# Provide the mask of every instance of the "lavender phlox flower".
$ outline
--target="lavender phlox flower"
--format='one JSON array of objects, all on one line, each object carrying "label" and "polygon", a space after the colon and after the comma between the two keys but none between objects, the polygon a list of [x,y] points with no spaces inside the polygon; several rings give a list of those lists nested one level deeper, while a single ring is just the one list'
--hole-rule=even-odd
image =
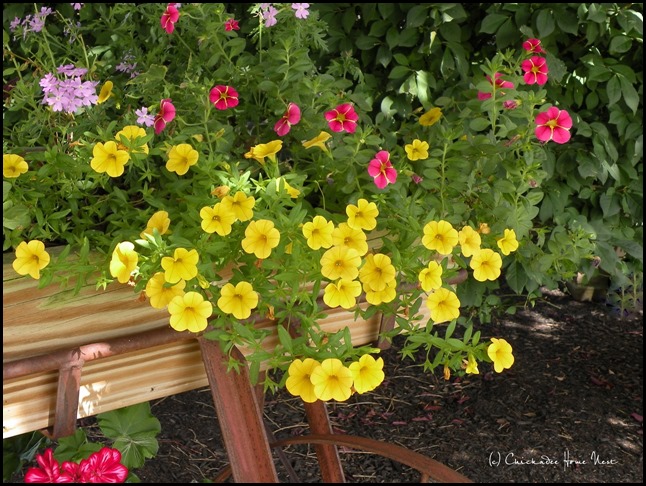
[{"label": "lavender phlox flower", "polygon": [[308,9],[310,5],[309,3],[292,3],[291,6],[292,9],[295,10],[295,17],[300,19],[304,19],[308,17],[309,13]]},{"label": "lavender phlox flower", "polygon": [[143,125],[150,127],[154,125],[154,115],[148,113],[148,107],[143,107],[138,110],[135,110],[135,114],[138,116],[137,121],[138,124]]},{"label": "lavender phlox flower", "polygon": [[265,21],[265,25],[266,27],[270,27],[277,24],[277,20],[275,16],[278,12],[278,10],[272,6],[270,5],[263,13],[263,18]]},{"label": "lavender phlox flower", "polygon": [[73,8],[73,9],[78,11],[79,10],[82,8],[84,4],[82,3],[70,3],[70,4]]},{"label": "lavender phlox flower", "polygon": [[20,17],[15,17],[13,21],[10,22],[10,31],[13,32],[21,25],[22,19],[18,18]]}]

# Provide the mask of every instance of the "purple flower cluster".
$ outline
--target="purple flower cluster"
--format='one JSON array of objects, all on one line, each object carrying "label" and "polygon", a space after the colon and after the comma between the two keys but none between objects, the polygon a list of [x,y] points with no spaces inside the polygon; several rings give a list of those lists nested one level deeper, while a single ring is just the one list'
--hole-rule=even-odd
[{"label": "purple flower cluster", "polygon": [[126,53],[123,58],[122,62],[117,65],[115,69],[119,72],[130,74],[131,79],[137,76],[139,72],[135,71],[137,64],[136,62],[131,62],[135,60],[135,58],[132,54]]},{"label": "purple flower cluster", "polygon": [[17,17],[12,21],[10,23],[10,29],[13,33],[19,27],[23,27],[23,39],[28,32],[40,32],[44,27],[46,17],[54,12],[48,7],[42,7],[40,11],[33,15],[28,15],[22,20]]},{"label": "purple flower cluster", "polygon": [[43,90],[44,96],[42,103],[50,106],[53,111],[63,111],[67,113],[76,113],[82,106],[90,106],[96,104],[98,97],[96,93],[96,87],[99,81],[82,81],[82,77],[87,73],[87,69],[83,68],[78,68],[71,64],[61,66],[57,68],[57,74],[62,75],[62,80],[50,73],[47,74],[38,82]]},{"label": "purple flower cluster", "polygon": [[[276,25],[277,21],[276,15],[280,12],[270,3],[260,3],[260,9],[261,15],[265,23],[265,27],[270,27]],[[296,19],[305,19],[308,17],[310,4],[308,3],[292,3],[291,7],[294,11]]]}]

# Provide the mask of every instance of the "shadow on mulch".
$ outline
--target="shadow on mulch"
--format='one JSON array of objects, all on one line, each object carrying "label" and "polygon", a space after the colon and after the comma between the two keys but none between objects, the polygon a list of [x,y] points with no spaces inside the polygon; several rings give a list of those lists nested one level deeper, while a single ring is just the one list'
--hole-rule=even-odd
[{"label": "shadow on mulch", "polygon": [[[490,365],[480,365],[481,374],[448,380],[423,372],[419,362],[397,356],[402,340],[396,338],[391,349],[384,352],[386,380],[375,392],[354,396],[345,403],[328,403],[329,414],[335,433],[358,435],[399,444],[435,459],[477,482],[643,482],[643,332],[642,313],[629,319],[618,319],[604,304],[577,302],[559,292],[552,292],[533,309],[525,309],[483,328],[483,335],[504,337],[514,347],[515,365],[501,374],[492,373]],[[152,403],[152,411],[162,424],[159,454],[136,472],[143,482],[211,482],[228,463],[209,389],[202,389],[173,396]],[[419,482],[420,474],[406,466],[372,454],[343,448],[339,449],[347,482]],[[284,392],[266,397],[265,421],[278,439],[308,433],[304,411],[299,399]],[[283,449],[299,479],[290,479],[277,455],[276,467],[281,482],[322,482],[313,446],[299,445]]]}]

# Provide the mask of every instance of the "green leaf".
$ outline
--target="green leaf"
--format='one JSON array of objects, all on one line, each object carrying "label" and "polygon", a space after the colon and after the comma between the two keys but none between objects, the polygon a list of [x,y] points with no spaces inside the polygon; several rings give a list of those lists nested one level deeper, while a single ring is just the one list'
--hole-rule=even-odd
[{"label": "green leaf", "polygon": [[378,38],[366,35],[360,35],[356,40],[355,44],[359,49],[364,50],[369,50],[373,48],[381,42]]},{"label": "green leaf", "polygon": [[480,29],[480,33],[495,34],[498,28],[509,18],[505,15],[493,13],[488,15],[483,19],[482,24]]},{"label": "green leaf", "polygon": [[611,39],[609,47],[609,53],[615,55],[624,53],[630,51],[632,47],[632,39],[625,35],[617,35]]},{"label": "green leaf", "polygon": [[608,99],[608,106],[611,106],[618,102],[621,97],[621,83],[618,75],[613,75],[608,82],[606,88]]},{"label": "green leaf", "polygon": [[620,76],[619,79],[621,88],[621,92],[623,96],[624,100],[626,104],[631,110],[635,115],[638,109],[640,100],[639,95],[637,91],[634,87],[624,76]]},{"label": "green leaf", "polygon": [[543,8],[538,14],[536,21],[538,33],[540,38],[544,38],[548,36],[553,32],[555,28],[555,24],[554,19],[551,12],[551,8]]}]

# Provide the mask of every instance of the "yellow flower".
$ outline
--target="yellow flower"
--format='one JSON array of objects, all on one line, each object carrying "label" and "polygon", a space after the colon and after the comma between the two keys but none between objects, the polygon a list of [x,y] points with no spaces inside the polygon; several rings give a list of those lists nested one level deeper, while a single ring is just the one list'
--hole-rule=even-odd
[{"label": "yellow flower", "polygon": [[481,235],[482,234],[486,235],[490,233],[490,228],[488,224],[486,223],[480,223],[479,226],[478,231]]},{"label": "yellow flower", "polygon": [[317,250],[321,248],[330,248],[333,243],[332,234],[334,230],[334,224],[326,220],[323,216],[316,215],[311,222],[306,222],[302,228],[302,232],[306,239],[309,247],[314,250]]},{"label": "yellow flower", "polygon": [[175,172],[179,175],[183,175],[187,173],[190,167],[197,163],[199,156],[198,152],[189,144],[183,143],[171,148],[168,154],[168,160],[166,164],[166,169],[171,172]]},{"label": "yellow flower", "polygon": [[384,362],[382,357],[376,359],[369,354],[365,354],[356,362],[351,363],[348,367],[352,373],[354,384],[354,389],[360,394],[368,392],[373,390],[382,383],[385,377],[383,370]]},{"label": "yellow flower", "polygon": [[346,208],[346,213],[348,217],[347,223],[350,227],[355,229],[370,230],[374,229],[377,223],[376,219],[379,213],[376,204],[373,202],[369,202],[365,199],[359,199],[357,205],[349,204]]},{"label": "yellow flower", "polygon": [[95,145],[93,149],[93,157],[90,164],[93,170],[99,173],[106,173],[111,177],[117,177],[123,174],[125,164],[130,160],[130,156],[126,150],[119,150],[117,144],[113,141],[109,141],[104,144],[100,142]]},{"label": "yellow flower", "polygon": [[170,324],[172,328],[180,332],[187,330],[195,333],[203,331],[208,326],[208,318],[212,315],[213,309],[212,304],[199,293],[194,291],[190,291],[183,295],[179,295],[173,298],[168,305],[168,310],[170,314]]},{"label": "yellow flower", "polygon": [[300,191],[292,186],[283,178],[277,178],[276,181],[277,192],[281,190],[281,186],[283,186],[284,190],[288,193],[290,197],[294,199],[299,197],[298,196],[300,195]]},{"label": "yellow flower", "polygon": [[322,276],[334,281],[340,278],[351,281],[355,279],[358,275],[359,271],[358,269],[361,263],[361,257],[355,250],[344,246],[332,247],[323,254],[320,260]]},{"label": "yellow flower", "polygon": [[340,279],[335,283],[330,283],[325,288],[323,299],[325,304],[332,308],[341,307],[344,309],[352,309],[356,304],[356,299],[361,293],[362,288],[359,282],[351,280]]},{"label": "yellow flower", "polygon": [[101,104],[105,102],[112,94],[113,82],[108,80],[104,84],[101,89],[96,103]]},{"label": "yellow flower", "polygon": [[21,275],[29,275],[35,279],[40,279],[40,270],[44,269],[50,262],[50,256],[45,249],[44,243],[38,240],[32,240],[28,242],[22,242],[16,247],[15,254],[16,258],[12,265],[14,270]]},{"label": "yellow flower", "polygon": [[253,253],[258,259],[266,259],[271,253],[272,249],[278,246],[280,239],[280,233],[274,226],[273,221],[263,219],[250,222],[245,231],[245,237],[241,243],[245,252],[250,254]]},{"label": "yellow flower", "polygon": [[230,191],[230,187],[225,185],[221,185],[223,186],[218,186],[211,191],[211,194],[221,199],[228,195]]},{"label": "yellow flower", "polygon": [[490,249],[481,249],[473,255],[470,262],[470,266],[473,270],[473,275],[476,280],[482,282],[489,280],[495,280],[501,275],[502,260],[501,256],[497,253]]},{"label": "yellow flower", "polygon": [[16,178],[28,171],[28,165],[22,156],[14,154],[3,154],[3,176],[6,178]]},{"label": "yellow flower", "polygon": [[145,130],[141,127],[134,125],[128,125],[118,132],[115,138],[118,145],[118,149],[128,151],[134,153],[143,153],[148,154],[149,150],[148,145],[144,143],[130,149],[121,143],[121,137],[122,135],[130,141],[132,144],[136,139],[145,137],[147,135]]},{"label": "yellow flower", "polygon": [[396,290],[397,286],[397,282],[395,278],[394,280],[389,281],[387,285],[383,290],[377,291],[373,290],[369,285],[365,284],[363,285],[363,289],[366,295],[366,301],[372,305],[378,305],[382,303],[386,303],[390,302],[394,300],[397,294]]},{"label": "yellow flower", "polygon": [[497,373],[501,373],[504,369],[508,369],[514,364],[514,357],[512,353],[512,346],[504,339],[491,338],[492,343],[488,346],[487,353],[494,364],[494,368]]},{"label": "yellow flower", "polygon": [[224,312],[228,314],[232,314],[236,319],[247,319],[251,314],[251,310],[256,308],[259,299],[251,284],[242,280],[235,286],[230,283],[225,284],[221,291],[221,295],[217,302],[218,307]]},{"label": "yellow flower", "polygon": [[424,160],[428,158],[428,153],[429,145],[426,141],[422,141],[418,139],[416,139],[410,144],[405,145],[405,149],[408,159],[412,161],[420,160]]},{"label": "yellow flower", "polygon": [[429,110],[420,117],[418,121],[419,121],[420,125],[425,126],[431,126],[435,124],[442,116],[442,112],[440,108],[434,107]]},{"label": "yellow flower", "polygon": [[173,285],[166,285],[165,277],[163,272],[157,272],[149,280],[146,285],[145,290],[146,296],[150,299],[151,307],[158,309],[162,309],[166,307],[174,297],[184,295],[185,281],[181,280]]},{"label": "yellow flower", "polygon": [[247,221],[253,217],[253,210],[255,203],[255,198],[252,196],[246,196],[244,192],[239,191],[233,196],[225,195],[221,202],[223,210],[230,211],[232,210],[237,220],[242,221]]},{"label": "yellow flower", "polygon": [[306,358],[303,360],[297,359],[292,362],[288,369],[288,377],[285,384],[288,392],[295,396],[299,396],[305,403],[314,403],[317,399],[314,390],[314,386],[311,381],[310,377],[315,369],[320,366],[319,362],[311,358]]},{"label": "yellow flower", "polygon": [[321,131],[319,135],[309,140],[302,143],[303,147],[307,149],[314,147],[318,147],[322,150],[328,153],[328,149],[325,142],[331,138],[331,135],[325,131]]},{"label": "yellow flower", "polygon": [[121,283],[125,283],[129,282],[132,272],[134,272],[137,267],[138,259],[138,255],[134,248],[134,244],[128,241],[126,241],[118,244],[113,251],[112,258],[109,267],[111,275],[116,278]]},{"label": "yellow flower", "polygon": [[224,209],[222,203],[220,202],[211,207],[203,207],[200,211],[200,217],[202,218],[201,227],[207,233],[212,233],[216,232],[218,235],[223,236],[230,234],[232,230],[232,225],[235,221],[236,218],[234,212],[229,208],[228,210]]},{"label": "yellow flower", "polygon": [[340,223],[337,228],[334,229],[332,235],[334,246],[346,246],[356,250],[361,257],[366,254],[368,250],[367,237],[365,233],[359,228],[352,228],[346,223]]},{"label": "yellow flower", "polygon": [[451,253],[454,246],[459,242],[458,233],[449,222],[442,220],[438,221],[432,221],[426,224],[423,230],[424,234],[422,241],[423,245],[428,249],[437,251],[443,255],[447,255]]},{"label": "yellow flower", "polygon": [[508,255],[512,252],[517,250],[519,245],[518,240],[517,242],[515,231],[512,229],[505,229],[503,238],[497,240],[497,244],[501,251],[502,255]]},{"label": "yellow flower", "polygon": [[431,318],[434,323],[439,323],[451,321],[458,318],[460,313],[459,309],[460,305],[460,301],[455,293],[445,288],[440,288],[429,295],[426,303],[431,312],[430,311]]},{"label": "yellow flower", "polygon": [[443,272],[442,266],[435,261],[430,261],[427,267],[420,271],[418,278],[422,288],[426,292],[430,292],[430,291],[439,289],[442,285],[442,281],[441,277]]},{"label": "yellow flower", "polygon": [[153,230],[157,229],[160,235],[165,234],[168,230],[171,222],[169,216],[169,212],[161,210],[154,213],[148,221],[146,228],[140,235],[143,239],[145,234],[153,235]]},{"label": "yellow flower", "polygon": [[469,354],[467,363],[465,371],[468,374],[479,374],[478,365],[478,364],[473,355]]},{"label": "yellow flower", "polygon": [[473,229],[469,226],[464,226],[458,234],[458,238],[461,249],[462,255],[465,257],[469,257],[473,255],[476,251],[480,250],[481,240],[480,234]]},{"label": "yellow flower", "polygon": [[375,254],[367,254],[364,264],[359,272],[359,278],[361,282],[369,287],[374,291],[381,291],[387,288],[388,283],[395,279],[396,271],[394,266],[392,265],[390,257],[380,253]]},{"label": "yellow flower", "polygon": [[264,144],[259,144],[251,148],[250,151],[244,154],[245,158],[252,158],[258,161],[263,166],[265,162],[264,160],[267,156],[272,162],[276,163],[276,154],[281,150],[282,146],[282,140],[275,140]]},{"label": "yellow flower", "polygon": [[163,257],[160,264],[165,271],[165,279],[167,283],[173,284],[183,280],[190,280],[197,276],[198,271],[197,266],[199,259],[199,255],[196,249],[188,250],[182,248],[175,249],[173,257]]},{"label": "yellow flower", "polygon": [[339,401],[344,401],[348,399],[352,393],[353,377],[352,373],[338,358],[328,358],[323,361],[320,366],[314,369],[310,378],[314,386],[314,392],[318,399],[325,401],[333,399]]}]

